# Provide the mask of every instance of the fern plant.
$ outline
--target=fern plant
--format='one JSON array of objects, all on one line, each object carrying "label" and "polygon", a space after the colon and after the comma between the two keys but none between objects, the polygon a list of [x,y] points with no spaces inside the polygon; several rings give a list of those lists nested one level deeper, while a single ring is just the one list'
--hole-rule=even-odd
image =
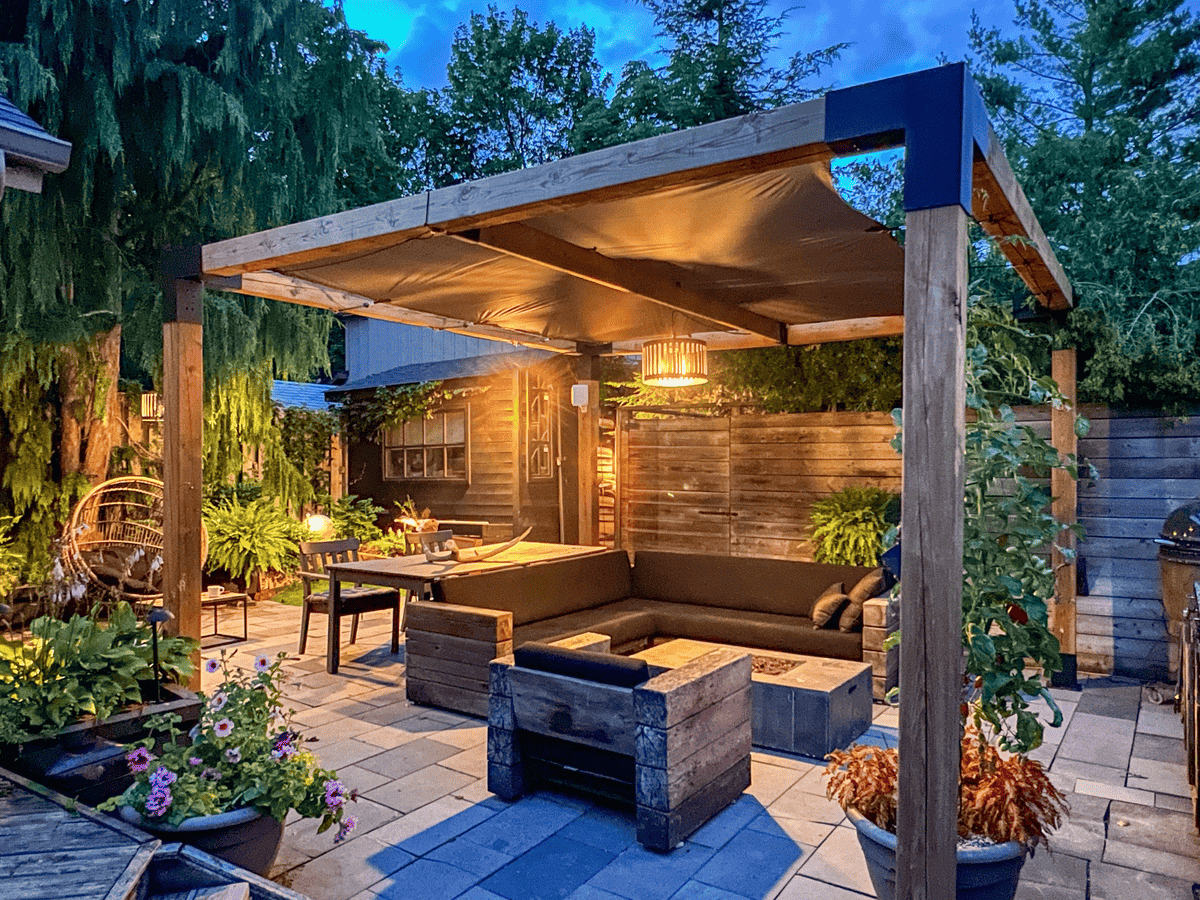
[{"label": "fern plant", "polygon": [[370,498],[360,498],[352,494],[348,494],[329,505],[329,516],[333,521],[336,536],[340,538],[356,538],[363,543],[379,540],[384,534],[377,524],[377,517],[384,512],[383,508],[375,505]]},{"label": "fern plant", "polygon": [[244,505],[235,500],[220,504],[206,504],[203,511],[204,520],[208,533],[208,561],[211,567],[220,567],[245,583],[249,589],[256,590],[260,573],[271,570],[287,573],[295,570],[297,564],[298,542],[305,537],[303,526],[267,498],[261,498]]},{"label": "fern plant", "polygon": [[898,517],[898,494],[871,486],[849,486],[815,503],[810,517],[813,524],[814,558],[816,562],[858,566],[871,566],[877,564],[884,534]]}]

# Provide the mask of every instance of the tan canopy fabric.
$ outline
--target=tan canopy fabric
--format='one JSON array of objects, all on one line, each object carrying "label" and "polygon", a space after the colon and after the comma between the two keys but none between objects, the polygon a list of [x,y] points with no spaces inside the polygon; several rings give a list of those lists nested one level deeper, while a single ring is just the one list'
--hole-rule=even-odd
[{"label": "tan canopy fabric", "polygon": [[626,264],[634,281],[673,284],[723,304],[755,312],[784,325],[903,314],[903,251],[879,224],[848,206],[834,189],[826,161],[760,173],[674,187],[632,197],[588,204],[521,221],[533,241],[548,244],[545,263],[493,249],[473,231],[452,235],[432,231],[385,246],[354,248],[310,262],[275,268],[285,275],[375,301],[473,324],[488,325],[543,338],[605,344],[665,336],[734,330],[562,270],[555,261],[555,241],[545,242],[544,235]]}]

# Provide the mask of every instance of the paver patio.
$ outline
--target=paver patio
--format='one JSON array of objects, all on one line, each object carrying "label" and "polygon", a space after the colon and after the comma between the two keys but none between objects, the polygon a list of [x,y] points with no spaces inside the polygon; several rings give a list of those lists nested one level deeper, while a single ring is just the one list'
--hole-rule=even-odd
[{"label": "paver patio", "polygon": [[[267,602],[251,609],[250,642],[231,646],[234,662],[250,666],[254,654],[286,651],[294,657],[287,694],[323,763],[338,770],[347,785],[361,792],[352,812],[361,823],[350,839],[335,847],[329,833],[317,835],[315,821],[289,821],[273,878],[319,900],[410,898],[625,900],[850,899],[874,896],[853,828],[835,803],[825,800],[821,761],[772,751],[752,753],[752,784],[747,793],[670,854],[658,856],[636,844],[633,813],[570,794],[543,791],[506,805],[486,790],[486,722],[410,703],[404,697],[404,660],[388,653],[389,621],[386,612],[365,615],[357,646],[343,646],[343,669],[330,677],[319,654],[295,655],[300,609]],[[1053,781],[1068,793],[1073,813],[1052,839],[1052,853],[1039,852],[1024,868],[1018,898],[1054,900],[1178,900],[1192,897],[1193,884],[1200,881],[1200,839],[1191,824],[1181,723],[1170,709],[1148,703],[1139,685],[1120,679],[1092,678],[1081,692],[1052,691],[1065,716],[1064,728],[1050,730],[1035,756],[1049,765]],[[877,704],[868,740],[894,745],[898,713]],[[325,619],[317,616],[308,648],[323,650]],[[217,676],[204,676],[207,689]]]}]

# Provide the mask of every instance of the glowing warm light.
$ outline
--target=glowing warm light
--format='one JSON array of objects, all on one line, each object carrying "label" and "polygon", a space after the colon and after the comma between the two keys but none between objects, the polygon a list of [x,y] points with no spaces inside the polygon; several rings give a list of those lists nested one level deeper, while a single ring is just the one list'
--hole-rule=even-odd
[{"label": "glowing warm light", "polygon": [[327,539],[332,537],[334,532],[334,523],[332,519],[327,516],[319,514],[314,514],[307,517],[304,521],[304,525],[315,538],[322,539]]},{"label": "glowing warm light", "polygon": [[645,384],[656,387],[675,388],[702,384],[707,382],[706,344],[702,341],[689,338],[671,338],[644,342],[642,349],[642,379]]}]

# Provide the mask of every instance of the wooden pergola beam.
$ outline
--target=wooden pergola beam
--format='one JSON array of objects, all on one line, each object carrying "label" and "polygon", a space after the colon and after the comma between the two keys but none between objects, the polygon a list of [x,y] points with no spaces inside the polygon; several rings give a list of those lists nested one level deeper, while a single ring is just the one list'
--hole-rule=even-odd
[{"label": "wooden pergola beam", "polygon": [[205,274],[230,275],[297,265],[337,253],[355,254],[392,246],[433,231],[445,233],[502,224],[600,201],[628,198],[671,187],[771,170],[832,157],[831,149],[824,143],[824,98],[752,114],[559,160],[536,168],[504,173],[475,181],[205,245],[202,268]]},{"label": "wooden pergola beam", "polygon": [[904,335],[905,323],[904,316],[878,316],[807,324],[791,325],[787,326],[787,345],[802,345],[849,341],[870,338]]},{"label": "wooden pergola beam", "polygon": [[722,300],[682,286],[680,280],[687,274],[680,271],[678,280],[664,273],[665,264],[642,260],[612,258],[518,223],[509,223],[454,233],[450,237],[614,290],[639,297],[691,317],[703,319],[714,324],[760,336],[775,343],[784,343],[785,326],[781,323]]},{"label": "wooden pergola beam", "polygon": [[521,334],[517,332],[483,324],[466,322],[370,299],[361,295],[328,287],[273,271],[254,271],[239,276],[211,278],[210,286],[217,289],[387,321],[451,332],[473,337],[555,352],[572,352],[575,347],[574,342]]},{"label": "wooden pergola beam", "polygon": [[976,149],[973,171],[974,189],[972,199],[972,214],[988,234],[996,239],[1002,252],[1038,300],[1052,310],[1069,309],[1073,304],[1073,289],[1012,170],[998,138],[989,125],[986,150]]}]

